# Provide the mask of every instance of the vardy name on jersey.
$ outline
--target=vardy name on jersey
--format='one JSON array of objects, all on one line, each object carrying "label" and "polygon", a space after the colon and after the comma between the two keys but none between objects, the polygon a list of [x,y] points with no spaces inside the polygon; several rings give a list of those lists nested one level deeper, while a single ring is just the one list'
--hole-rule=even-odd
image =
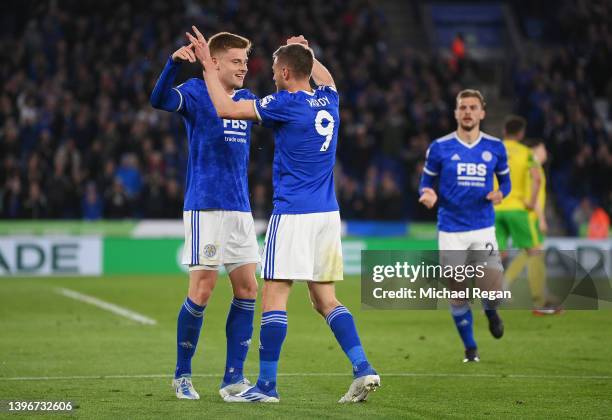
[{"label": "vardy name on jersey", "polygon": [[[189,147],[189,157],[187,169],[184,210],[197,210],[214,209],[250,212],[247,171],[248,165],[252,122],[248,121],[222,119],[218,117],[203,80],[199,79],[191,79],[175,89],[180,93],[181,101],[178,112],[182,115],[185,121]],[[236,90],[232,98],[235,101],[246,99],[258,99],[248,89]]]},{"label": "vardy name on jersey", "polygon": [[338,207],[334,187],[334,169],[339,123],[339,95],[333,87],[321,86],[313,92],[300,91],[296,92],[280,91],[255,102],[255,109],[258,117],[264,125],[273,128],[275,137],[275,147],[273,167],[274,205],[273,214],[298,214],[337,211]]},{"label": "vardy name on jersey", "polygon": [[494,225],[494,210],[492,202],[486,199],[487,194],[494,190],[494,178],[495,174],[503,175],[509,172],[504,144],[500,140],[484,133],[472,144],[463,143],[454,132],[434,141],[428,150],[426,164],[424,169],[425,173],[431,176],[437,176],[439,180],[438,223],[438,230],[446,232],[461,232],[486,228]]}]

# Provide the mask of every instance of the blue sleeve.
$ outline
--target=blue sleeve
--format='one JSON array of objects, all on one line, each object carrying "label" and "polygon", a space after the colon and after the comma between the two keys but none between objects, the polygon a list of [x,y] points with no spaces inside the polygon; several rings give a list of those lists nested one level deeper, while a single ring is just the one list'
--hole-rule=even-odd
[{"label": "blue sleeve", "polygon": [[259,120],[264,124],[262,125],[270,126],[277,122],[288,122],[291,118],[290,111],[291,107],[287,107],[287,103],[289,98],[287,91],[282,91],[267,96],[254,102],[255,106],[255,111]]},{"label": "blue sleeve", "polygon": [[503,195],[503,197],[507,197],[511,190],[511,184],[510,173],[505,173],[507,174],[503,175],[496,174],[499,186],[499,191],[501,191]]},{"label": "blue sleeve", "polygon": [[426,157],[426,161],[423,169],[423,173],[421,179],[419,187],[419,194],[422,194],[422,188],[433,188],[435,179],[438,176],[441,169],[441,156],[438,144],[434,142],[430,146],[427,152]]},{"label": "blue sleeve", "polygon": [[[180,96],[180,101],[176,111],[184,115],[186,115],[195,112],[198,102],[198,96],[203,95],[208,95],[205,83],[200,79],[192,78],[173,89]],[[212,106],[212,111],[216,116],[216,111]]]},{"label": "blue sleeve", "polygon": [[507,153],[503,142],[498,153],[498,158],[497,163],[495,169],[496,176],[499,184],[499,189],[505,198],[510,192],[511,188],[510,169],[508,165]]},{"label": "blue sleeve", "polygon": [[260,99],[254,94],[254,93],[249,90],[248,92],[247,90],[247,98],[244,99],[250,100],[254,100],[256,101]]},{"label": "blue sleeve", "polygon": [[180,68],[180,64],[176,62],[170,57],[167,62],[150,96],[150,103],[154,108],[172,112],[179,111],[181,104],[181,96],[178,90],[172,88],[172,86],[179,68]]}]

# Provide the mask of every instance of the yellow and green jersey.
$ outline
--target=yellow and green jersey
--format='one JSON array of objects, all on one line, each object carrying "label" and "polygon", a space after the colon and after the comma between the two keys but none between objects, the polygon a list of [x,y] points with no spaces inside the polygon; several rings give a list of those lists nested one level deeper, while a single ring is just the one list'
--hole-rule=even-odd
[{"label": "yellow and green jersey", "polygon": [[529,200],[529,196],[526,187],[531,180],[529,174],[530,170],[536,163],[534,159],[532,150],[528,147],[515,140],[506,139],[503,143],[505,145],[508,157],[508,165],[510,169],[510,173],[512,188],[510,193],[500,204],[495,206],[495,211],[518,210],[526,210],[525,202]]}]

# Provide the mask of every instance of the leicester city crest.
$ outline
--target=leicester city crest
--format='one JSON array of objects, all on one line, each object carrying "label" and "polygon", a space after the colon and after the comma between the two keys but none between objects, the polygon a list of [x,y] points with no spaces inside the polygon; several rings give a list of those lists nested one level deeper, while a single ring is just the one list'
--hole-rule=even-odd
[{"label": "leicester city crest", "polygon": [[216,252],[216,248],[215,245],[211,244],[208,244],[204,246],[204,254],[207,258],[211,258],[215,256]]},{"label": "leicester city crest", "polygon": [[484,161],[487,162],[491,161],[492,160],[492,156],[491,152],[487,151],[483,151],[481,156]]}]

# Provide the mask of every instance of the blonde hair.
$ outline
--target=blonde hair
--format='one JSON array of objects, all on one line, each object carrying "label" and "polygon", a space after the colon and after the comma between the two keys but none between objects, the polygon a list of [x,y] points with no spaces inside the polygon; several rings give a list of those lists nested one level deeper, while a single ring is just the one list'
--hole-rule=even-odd
[{"label": "blonde hair", "polygon": [[208,41],[209,45],[210,52],[212,56],[222,51],[226,51],[233,48],[244,49],[249,53],[252,44],[250,40],[244,37],[234,34],[227,32],[221,32],[212,36]]},{"label": "blonde hair", "polygon": [[461,91],[457,95],[456,99],[456,103],[458,106],[459,101],[464,98],[468,98],[471,97],[479,99],[481,103],[481,105],[483,109],[486,107],[486,103],[484,99],[484,97],[479,90],[471,89],[465,89]]}]

